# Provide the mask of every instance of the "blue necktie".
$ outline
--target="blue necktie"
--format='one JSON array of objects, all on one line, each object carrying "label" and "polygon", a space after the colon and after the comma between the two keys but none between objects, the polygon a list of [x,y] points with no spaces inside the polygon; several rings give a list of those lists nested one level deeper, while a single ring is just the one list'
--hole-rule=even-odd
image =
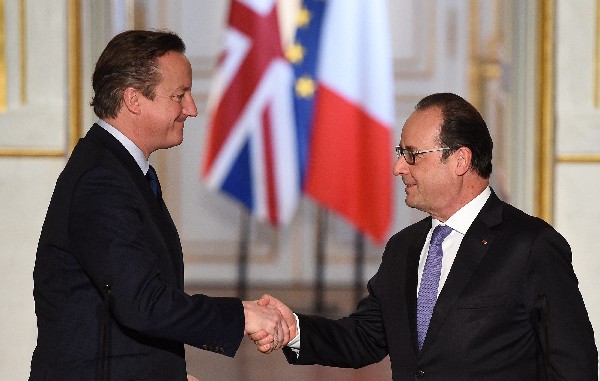
[{"label": "blue necktie", "polygon": [[419,350],[422,348],[436,301],[441,271],[443,251],[442,250],[442,242],[448,236],[452,230],[449,226],[439,225],[434,230],[430,242],[429,249],[422,276],[417,301],[417,322],[418,344]]},{"label": "blue necktie", "polygon": [[146,178],[154,194],[157,198],[161,198],[162,197],[162,193],[160,185],[155,169],[151,166],[149,166],[149,168],[146,174]]}]

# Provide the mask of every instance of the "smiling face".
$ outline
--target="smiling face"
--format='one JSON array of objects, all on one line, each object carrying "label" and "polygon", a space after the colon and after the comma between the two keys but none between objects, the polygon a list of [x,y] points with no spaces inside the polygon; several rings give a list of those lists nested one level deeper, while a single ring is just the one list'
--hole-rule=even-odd
[{"label": "smiling face", "polygon": [[157,62],[161,72],[162,79],[156,87],[154,99],[149,99],[140,94],[139,99],[140,110],[137,133],[143,136],[143,151],[148,155],[157,149],[168,148],[181,144],[183,139],[184,122],[188,116],[195,117],[197,113],[197,109],[191,94],[192,78],[191,66],[188,60],[183,54],[171,51],[158,58]]},{"label": "smiling face", "polygon": [[[456,201],[459,197],[461,177],[457,171],[456,152],[452,153],[446,160],[442,161],[443,150],[416,155],[415,164],[409,166],[403,156],[396,160],[393,170],[395,176],[400,176],[405,186],[406,197],[405,201],[407,205],[425,212],[443,221],[450,217],[456,210]],[[417,110],[408,118],[403,128],[399,145],[403,148],[414,151],[440,148],[439,135],[440,129],[443,119],[441,110],[435,106],[422,110]]]}]

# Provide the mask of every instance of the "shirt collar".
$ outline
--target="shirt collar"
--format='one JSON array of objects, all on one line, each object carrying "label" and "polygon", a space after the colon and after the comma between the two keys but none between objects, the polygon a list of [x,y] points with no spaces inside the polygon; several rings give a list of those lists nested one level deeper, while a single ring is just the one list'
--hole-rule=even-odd
[{"label": "shirt collar", "polygon": [[105,121],[101,119],[97,120],[97,124],[108,132],[120,142],[127,150],[132,156],[144,174],[146,174],[149,168],[149,161],[145,157],[141,149],[121,132],[117,129]]},{"label": "shirt collar", "polygon": [[[491,194],[491,190],[488,185],[481,193],[451,216],[446,222],[445,224],[449,226],[454,230],[464,235],[465,235],[470,226],[481,210]],[[442,222],[434,218],[432,221],[432,228],[434,228]]]}]

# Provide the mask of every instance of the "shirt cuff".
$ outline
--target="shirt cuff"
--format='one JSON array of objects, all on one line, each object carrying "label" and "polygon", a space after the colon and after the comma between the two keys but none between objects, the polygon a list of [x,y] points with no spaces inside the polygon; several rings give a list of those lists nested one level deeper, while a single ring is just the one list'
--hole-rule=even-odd
[{"label": "shirt cuff", "polygon": [[300,345],[300,326],[299,319],[298,315],[294,313],[294,316],[296,320],[297,334],[293,339],[288,342],[287,346],[292,349],[292,351],[296,353],[297,357],[299,355]]}]

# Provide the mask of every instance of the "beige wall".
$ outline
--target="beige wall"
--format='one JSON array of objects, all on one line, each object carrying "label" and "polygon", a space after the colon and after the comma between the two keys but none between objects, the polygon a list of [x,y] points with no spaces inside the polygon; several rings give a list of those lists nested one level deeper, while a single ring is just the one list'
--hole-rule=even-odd
[{"label": "beige wall", "polygon": [[64,159],[22,158],[0,158],[0,209],[2,213],[0,220],[0,294],[1,303],[0,314],[0,339],[3,344],[0,348],[0,380],[23,380],[27,379],[32,350],[35,346],[36,328],[32,290],[33,285],[32,274],[38,237],[52,191],[52,186],[64,164]]},{"label": "beige wall", "polygon": [[[181,234],[186,256],[186,279],[190,282],[235,284],[240,209],[222,195],[208,192],[198,177],[206,119],[204,112],[214,61],[219,53],[227,8],[224,0],[210,0],[81,2],[81,65],[78,70],[68,66],[69,5],[80,3],[72,0],[53,1],[51,7],[44,2],[1,0],[8,15],[18,11],[19,4],[27,4],[27,36],[20,35],[19,17],[6,17],[0,29],[4,31],[11,54],[5,59],[11,74],[8,89],[9,111],[0,114],[0,296],[3,302],[0,314],[0,380],[26,379],[36,336],[32,294],[32,273],[37,239],[56,177],[64,165],[75,119],[84,131],[95,120],[87,104],[91,96],[89,82],[94,60],[108,39],[121,28],[129,26],[171,28],[185,39],[194,71],[194,95],[200,107],[200,115],[188,123],[183,146],[153,155],[169,204]],[[540,113],[538,102],[541,94],[535,82],[540,69],[537,53],[538,1],[404,0],[389,2],[394,47],[396,86],[396,138],[413,105],[423,96],[436,91],[453,91],[465,96],[479,106],[490,125],[496,145],[494,187],[512,203],[530,213],[536,213],[538,190],[536,177],[542,163],[536,161]],[[580,0],[576,7],[566,0],[556,1],[556,77],[545,79],[547,88],[555,89],[556,150],[549,163],[553,176],[548,190],[554,198],[550,208],[556,228],[570,241],[574,253],[573,262],[595,329],[600,330],[600,299],[594,296],[599,287],[596,275],[600,269],[600,260],[594,251],[600,207],[595,190],[600,186],[600,144],[599,108],[594,97],[598,89],[597,0]],[[267,226],[252,225],[250,280],[264,286],[309,283],[314,279],[314,249],[316,206],[304,199],[292,226],[277,233]],[[353,278],[353,231],[342,221],[330,215],[328,235],[326,276],[328,283],[349,284]],[[420,213],[406,208],[398,196],[393,232],[421,217]],[[382,248],[368,243],[366,277],[370,276],[378,265]],[[80,101],[71,103],[69,81],[79,76]],[[26,61],[13,55],[23,45],[27,50]],[[25,68],[24,82],[13,79]],[[43,16],[46,22],[33,22]]]},{"label": "beige wall", "polygon": [[568,239],[573,251],[573,265],[580,281],[580,287],[594,326],[597,344],[600,337],[600,299],[597,294],[600,289],[600,253],[597,238],[600,233],[599,223],[600,216],[600,114],[600,0],[585,0],[574,2],[566,0],[557,0],[556,5],[556,29],[555,106],[555,131],[554,225]]}]

